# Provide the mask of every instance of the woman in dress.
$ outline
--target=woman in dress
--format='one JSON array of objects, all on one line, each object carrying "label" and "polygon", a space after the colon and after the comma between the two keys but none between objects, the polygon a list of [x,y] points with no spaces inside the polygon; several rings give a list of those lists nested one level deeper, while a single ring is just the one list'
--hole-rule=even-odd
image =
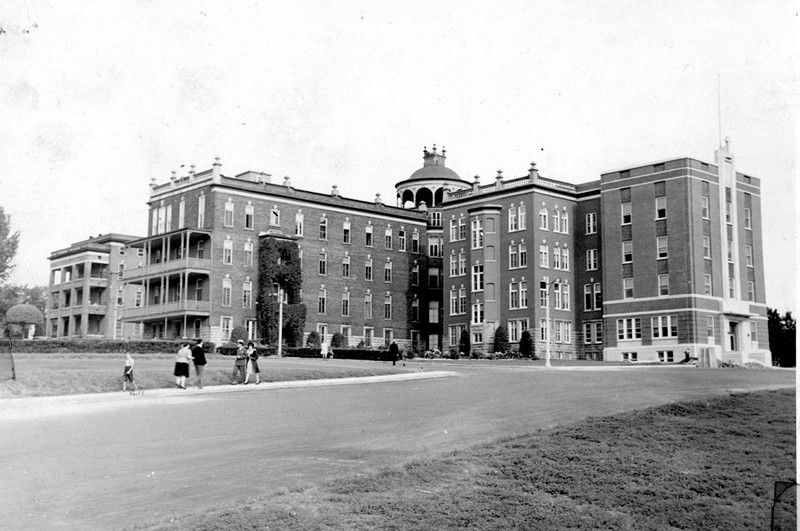
[{"label": "woman in dress", "polygon": [[260,384],[260,372],[257,360],[259,356],[258,352],[253,342],[252,341],[247,344],[246,354],[247,356],[247,368],[244,382],[246,385],[251,374],[254,374],[255,378],[255,384]]},{"label": "woman in dress", "polygon": [[183,342],[181,347],[177,355],[174,371],[174,374],[177,388],[186,389],[186,380],[189,376],[189,363],[193,358],[188,342]]}]

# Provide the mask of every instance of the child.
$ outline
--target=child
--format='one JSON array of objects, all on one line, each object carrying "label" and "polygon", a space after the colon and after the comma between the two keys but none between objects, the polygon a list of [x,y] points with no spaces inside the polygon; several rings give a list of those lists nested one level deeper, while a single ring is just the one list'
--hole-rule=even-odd
[{"label": "child", "polygon": [[137,390],[137,385],[134,380],[133,375],[133,371],[134,361],[130,353],[126,353],[125,364],[123,376],[123,392],[127,390],[127,385],[129,381],[132,386],[133,390]]}]

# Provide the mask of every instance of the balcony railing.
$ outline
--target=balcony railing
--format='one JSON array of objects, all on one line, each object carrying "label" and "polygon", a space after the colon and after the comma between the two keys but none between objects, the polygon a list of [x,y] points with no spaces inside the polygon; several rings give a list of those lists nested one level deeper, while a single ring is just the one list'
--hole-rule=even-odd
[{"label": "balcony railing", "polygon": [[127,308],[123,311],[125,319],[132,319],[148,317],[156,317],[161,315],[188,312],[191,313],[210,313],[210,301],[184,300],[178,301],[132,308]]},{"label": "balcony railing", "polygon": [[186,269],[199,269],[210,270],[212,265],[211,260],[204,258],[189,257],[187,258],[174,260],[128,269],[124,271],[124,279],[129,280],[135,278],[140,278],[185,270]]}]

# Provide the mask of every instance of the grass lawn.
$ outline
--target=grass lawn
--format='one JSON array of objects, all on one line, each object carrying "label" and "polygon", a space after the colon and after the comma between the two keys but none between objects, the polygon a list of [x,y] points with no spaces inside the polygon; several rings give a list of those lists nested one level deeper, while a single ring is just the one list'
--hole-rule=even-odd
[{"label": "grass lawn", "polygon": [[[117,391],[121,390],[124,361],[124,354],[37,354],[21,353],[14,355],[17,381],[0,383],[0,397],[61,395]],[[392,367],[391,363],[350,360],[283,358],[270,357],[259,360],[262,382],[368,376],[409,372],[400,366]],[[134,368],[135,382],[146,389],[174,387],[174,354],[134,354],[135,363]],[[234,363],[233,357],[209,355],[204,377],[204,385],[229,385]],[[192,375],[186,385],[195,385],[193,366],[190,371]]]},{"label": "grass lawn", "polygon": [[[464,527],[486,529],[526,528],[539,529],[769,529],[773,481],[795,479],[795,396],[792,390],[733,395],[701,402],[687,402],[586,420],[576,424],[504,440],[456,453],[417,461],[365,475],[360,475],[244,503],[240,506],[175,517],[150,527],[189,529],[447,529]],[[791,489],[777,512],[778,529],[796,529],[796,490]]]}]

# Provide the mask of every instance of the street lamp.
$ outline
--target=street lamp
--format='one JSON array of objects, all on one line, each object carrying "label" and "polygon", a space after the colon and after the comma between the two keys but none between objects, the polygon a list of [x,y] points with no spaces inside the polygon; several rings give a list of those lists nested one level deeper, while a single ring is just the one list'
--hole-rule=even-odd
[{"label": "street lamp", "polygon": [[278,316],[278,333],[277,356],[282,358],[282,338],[283,316],[283,306],[284,292],[282,287],[279,283],[277,286],[278,308],[279,309]]},{"label": "street lamp", "polygon": [[555,279],[554,281],[550,281],[546,276],[544,280],[546,287],[546,328],[545,332],[546,340],[546,356],[545,367],[551,367],[551,335],[550,312],[550,288],[553,284],[560,283],[560,278]]}]

